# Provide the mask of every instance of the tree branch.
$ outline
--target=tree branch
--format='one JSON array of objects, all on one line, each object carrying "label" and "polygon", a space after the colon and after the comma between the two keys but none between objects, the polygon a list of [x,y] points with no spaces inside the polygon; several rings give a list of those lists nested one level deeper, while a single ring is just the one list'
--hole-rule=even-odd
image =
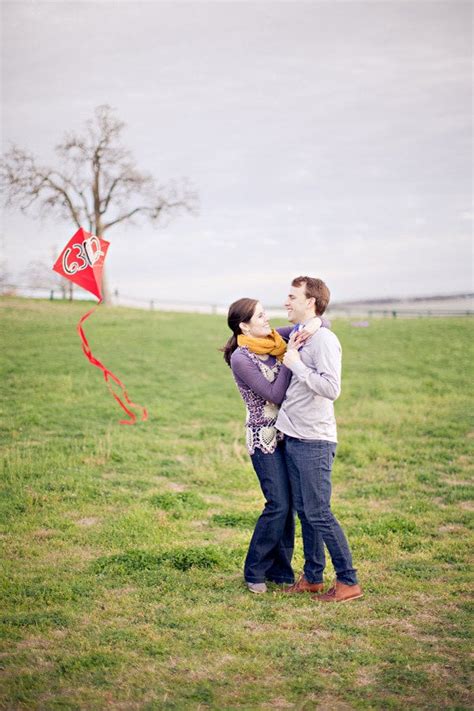
[{"label": "tree branch", "polygon": [[62,195],[69,209],[71,215],[78,228],[82,227],[81,226],[77,210],[72,201],[66,190],[62,187],[56,184],[49,178],[46,179],[52,189],[56,191],[60,195]]},{"label": "tree branch", "polygon": [[111,227],[119,223],[132,218],[136,214],[140,212],[148,212],[152,213],[152,219],[156,219],[163,208],[163,206],[156,208],[152,208],[145,206],[141,206],[133,209],[108,223],[103,226],[103,232],[104,232]]}]

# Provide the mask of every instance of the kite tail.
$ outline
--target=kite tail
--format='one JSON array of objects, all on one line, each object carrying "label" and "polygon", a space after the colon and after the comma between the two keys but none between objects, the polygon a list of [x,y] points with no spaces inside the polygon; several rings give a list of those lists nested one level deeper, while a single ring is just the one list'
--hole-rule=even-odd
[{"label": "kite tail", "polygon": [[[135,413],[129,408],[132,407],[142,411],[141,420],[146,421],[148,417],[148,413],[146,408],[131,401],[124,385],[120,379],[100,362],[92,353],[90,348],[82,326],[84,322],[97,308],[101,302],[82,316],[77,326],[77,330],[82,342],[82,348],[85,355],[91,363],[102,371],[109,390],[116,401],[130,419],[126,419],[120,420],[120,424],[133,425],[137,419]],[[110,381],[113,381],[122,391],[123,394],[121,398],[113,389]]]}]

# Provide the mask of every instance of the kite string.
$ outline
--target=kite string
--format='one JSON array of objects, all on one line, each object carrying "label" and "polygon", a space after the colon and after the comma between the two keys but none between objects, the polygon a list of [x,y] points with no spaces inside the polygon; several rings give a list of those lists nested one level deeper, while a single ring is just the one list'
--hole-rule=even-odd
[{"label": "kite string", "polygon": [[148,413],[146,408],[133,402],[129,397],[126,389],[121,380],[100,361],[93,355],[83,329],[82,325],[89,316],[97,309],[101,302],[101,300],[97,305],[81,317],[77,326],[77,330],[82,342],[82,348],[85,355],[90,363],[102,370],[106,382],[110,392],[116,401],[123,410],[129,416],[130,420],[120,420],[120,424],[134,424],[137,418],[134,412],[128,407],[112,388],[110,381],[111,379],[122,390],[123,396],[127,404],[142,411],[141,421],[146,421],[148,417]]}]

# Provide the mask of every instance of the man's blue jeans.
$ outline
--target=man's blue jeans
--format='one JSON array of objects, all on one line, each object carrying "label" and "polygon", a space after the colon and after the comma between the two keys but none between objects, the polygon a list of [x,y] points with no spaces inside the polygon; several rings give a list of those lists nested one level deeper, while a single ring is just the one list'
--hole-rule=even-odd
[{"label": "man's blue jeans", "polygon": [[294,575],[291,565],[294,546],[294,515],[291,503],[290,486],[282,444],[280,441],[274,453],[270,454],[257,449],[251,458],[256,473],[265,499],[265,507],[257,522],[250,544],[244,567],[244,577],[247,582],[260,583],[269,580],[278,583],[294,583]]},{"label": "man's blue jeans", "polygon": [[321,550],[321,538],[328,549],[338,580],[346,584],[352,585],[357,583],[356,571],[353,567],[351,554],[347,540],[341,527],[330,508],[331,490],[331,472],[337,444],[321,440],[302,440],[285,435],[285,457],[291,484],[293,503],[301,522],[305,560],[304,573],[307,580],[312,583],[321,582],[324,565],[324,555]]}]

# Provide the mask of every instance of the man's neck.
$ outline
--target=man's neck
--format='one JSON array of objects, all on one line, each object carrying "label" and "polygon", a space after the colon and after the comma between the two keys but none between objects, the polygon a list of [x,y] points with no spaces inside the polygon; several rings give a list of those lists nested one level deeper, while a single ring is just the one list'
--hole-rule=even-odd
[{"label": "man's neck", "polygon": [[306,314],[304,319],[302,322],[305,327],[310,321],[311,321],[316,318],[316,316],[313,311],[313,313]]}]

